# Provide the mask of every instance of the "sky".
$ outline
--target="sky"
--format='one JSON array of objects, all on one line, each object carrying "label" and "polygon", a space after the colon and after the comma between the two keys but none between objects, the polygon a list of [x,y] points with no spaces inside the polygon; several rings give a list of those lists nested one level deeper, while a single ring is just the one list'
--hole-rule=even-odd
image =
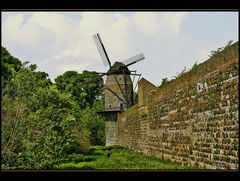
[{"label": "sky", "polygon": [[48,73],[52,81],[58,76],[67,71],[73,70],[80,73],[85,70],[101,72],[105,72],[110,68],[104,66],[93,39],[92,35],[96,33],[100,34],[102,40],[112,64],[116,61],[122,61],[139,53],[143,53],[145,57],[144,60],[130,66],[129,70],[136,70],[143,77],[156,85],[160,85],[163,78],[171,79],[183,70],[185,66],[188,70],[193,66],[195,62],[200,63],[205,61],[209,58],[210,52],[224,46],[231,40],[238,41],[238,12],[231,11],[227,12],[208,12],[204,11],[200,12],[180,11],[169,12],[163,11],[137,11],[125,12],[121,11],[103,12],[98,11],[96,12],[77,12],[72,11],[68,12],[51,11],[45,12],[41,11],[21,12],[5,12],[2,12],[2,46],[7,48],[8,51],[23,62],[27,61],[38,66],[38,70]]}]

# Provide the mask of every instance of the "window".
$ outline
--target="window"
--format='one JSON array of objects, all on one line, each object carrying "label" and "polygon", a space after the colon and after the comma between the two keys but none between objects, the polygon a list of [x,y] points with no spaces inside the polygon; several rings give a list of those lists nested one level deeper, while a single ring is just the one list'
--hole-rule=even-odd
[{"label": "window", "polygon": [[204,84],[200,83],[197,83],[197,92],[199,92],[203,91],[204,87]]},{"label": "window", "polygon": [[124,109],[123,108],[123,103],[120,103],[120,110]]}]

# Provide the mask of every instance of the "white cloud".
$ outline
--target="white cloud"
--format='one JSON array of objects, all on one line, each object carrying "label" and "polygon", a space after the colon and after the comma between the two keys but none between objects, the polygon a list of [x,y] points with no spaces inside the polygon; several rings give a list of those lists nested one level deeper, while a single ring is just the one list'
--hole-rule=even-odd
[{"label": "white cloud", "polygon": [[80,23],[78,28],[80,32],[85,32],[87,36],[88,35],[91,35],[97,31],[101,31],[108,28],[113,24],[116,22],[116,17],[115,13],[109,12],[83,12],[82,15],[82,19]]},{"label": "white cloud", "polygon": [[37,24],[30,21],[26,22],[28,23],[22,23],[24,22],[23,15],[19,14],[15,15],[9,15],[9,16],[3,23],[2,32],[4,35],[4,40],[16,43],[23,45],[32,46],[37,46],[43,43],[44,43],[44,41],[48,42],[49,39],[53,39],[52,34],[51,34],[44,28],[43,28]]},{"label": "white cloud", "polygon": [[2,27],[9,28],[8,30],[12,31],[15,30],[11,28],[19,29],[20,25],[21,26],[23,22],[23,15],[19,14],[15,15],[9,15],[5,21],[3,25],[5,25]]},{"label": "white cloud", "polygon": [[119,12],[88,12],[76,13],[76,16],[81,16],[80,20],[69,18],[59,12],[36,12],[26,20],[21,13],[8,16],[3,23],[2,33],[3,37],[3,44],[8,47],[14,44],[14,47],[21,47],[21,53],[25,55],[25,59],[29,60],[31,63],[35,63],[42,69],[50,74],[52,79],[57,75],[61,74],[68,70],[72,70],[81,71],[88,68],[92,69],[96,68],[96,71],[103,71],[104,67],[101,61],[96,47],[92,38],[92,34],[99,32],[101,36],[108,54],[112,61],[121,61],[141,52],[147,55],[148,62],[141,64],[147,66],[158,57],[160,47],[178,44],[179,35],[182,23],[187,13],[169,13],[147,12],[135,12],[126,16]]},{"label": "white cloud", "polygon": [[137,13],[133,15],[133,19],[136,24],[139,28],[143,30],[144,33],[158,39],[159,37],[163,37],[168,36],[168,38],[173,36],[176,37],[179,33],[182,22],[185,17],[187,13],[183,12],[179,13],[173,12],[175,13],[166,12],[168,13],[145,12],[141,12],[143,13]]}]

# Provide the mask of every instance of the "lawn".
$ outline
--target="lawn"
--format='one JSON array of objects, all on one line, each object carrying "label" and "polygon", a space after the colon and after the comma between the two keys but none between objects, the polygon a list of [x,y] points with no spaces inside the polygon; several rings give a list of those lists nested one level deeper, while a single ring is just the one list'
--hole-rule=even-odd
[{"label": "lawn", "polygon": [[129,169],[133,170],[138,169],[145,169],[143,170],[150,169],[175,169],[173,170],[180,169],[188,169],[186,170],[195,169],[199,169],[191,166],[185,166],[168,161],[162,160],[159,158],[154,157],[145,155],[128,149],[116,146],[104,147],[106,146],[92,146],[90,150],[86,155],[82,156],[80,160],[73,162],[64,163],[60,164],[54,166],[55,169],[92,169]]}]

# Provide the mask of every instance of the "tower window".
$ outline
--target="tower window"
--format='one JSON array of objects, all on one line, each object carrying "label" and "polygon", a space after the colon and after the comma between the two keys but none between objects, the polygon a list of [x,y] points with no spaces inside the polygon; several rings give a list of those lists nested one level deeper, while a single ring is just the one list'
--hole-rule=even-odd
[{"label": "tower window", "polygon": [[123,103],[120,103],[120,110],[124,109],[123,108]]}]

